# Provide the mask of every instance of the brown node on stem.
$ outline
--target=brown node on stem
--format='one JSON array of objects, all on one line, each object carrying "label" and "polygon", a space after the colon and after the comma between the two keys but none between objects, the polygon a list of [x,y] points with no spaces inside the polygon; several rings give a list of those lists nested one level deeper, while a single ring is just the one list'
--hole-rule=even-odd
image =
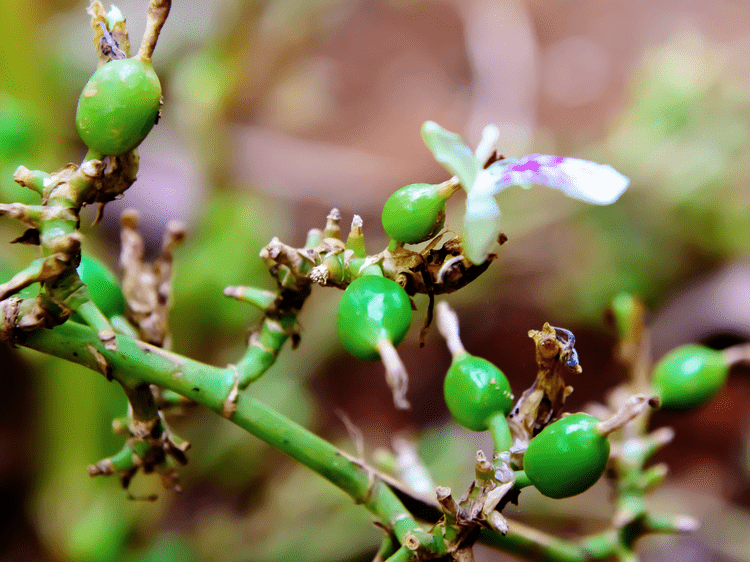
[{"label": "brown node on stem", "polygon": [[158,347],[169,349],[171,342],[171,337],[168,326],[168,317],[171,306],[173,259],[173,253],[176,247],[183,243],[185,236],[184,226],[180,222],[173,221],[169,223],[163,238],[161,253],[152,264],[144,261],[144,242],[137,230],[140,214],[132,208],[123,212],[122,216],[120,265],[123,269],[123,292],[127,301],[126,316],[138,329],[140,339]]},{"label": "brown node on stem", "polygon": [[[565,376],[582,373],[573,344],[572,334],[566,330],[554,328],[545,322],[542,330],[529,330],[529,337],[534,340],[537,366],[537,376],[532,386],[523,393],[508,417],[509,426],[514,440],[514,448],[523,451],[530,440],[547,425],[559,417],[566,399],[574,388],[565,384]],[[568,336],[563,339],[560,334]]]}]

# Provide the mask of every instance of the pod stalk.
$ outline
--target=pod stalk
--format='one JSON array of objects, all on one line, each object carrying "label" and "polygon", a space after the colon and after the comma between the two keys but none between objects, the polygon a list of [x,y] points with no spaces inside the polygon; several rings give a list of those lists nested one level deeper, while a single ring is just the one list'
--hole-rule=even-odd
[{"label": "pod stalk", "polygon": [[404,365],[393,343],[388,339],[385,338],[378,341],[377,348],[386,371],[386,380],[393,393],[394,406],[399,409],[406,410],[410,409],[411,405],[406,398],[406,393],[408,385],[408,374]]}]

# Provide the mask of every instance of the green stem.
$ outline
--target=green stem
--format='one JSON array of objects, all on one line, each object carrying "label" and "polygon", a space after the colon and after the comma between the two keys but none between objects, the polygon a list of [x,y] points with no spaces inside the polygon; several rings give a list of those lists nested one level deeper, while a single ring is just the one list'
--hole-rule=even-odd
[{"label": "green stem", "polygon": [[5,214],[20,221],[33,228],[36,228],[40,224],[45,207],[40,205],[28,205],[20,203],[12,203],[8,204],[0,204],[0,214]]},{"label": "green stem", "polygon": [[314,248],[318,246],[322,242],[323,238],[323,234],[322,230],[318,229],[312,229],[308,231],[307,238],[305,243],[304,248]]},{"label": "green stem", "polygon": [[532,483],[526,474],[524,470],[515,471],[515,483],[514,487],[518,489],[524,488],[532,485]]},{"label": "green stem", "polygon": [[85,155],[83,159],[84,162],[92,160],[97,160],[102,161],[105,157],[105,155],[98,151],[93,150],[89,149]]},{"label": "green stem", "polygon": [[257,335],[252,336],[245,354],[235,366],[239,378],[238,387],[243,389],[263,375],[274,363],[279,352],[293,330],[296,320],[296,314],[287,314],[277,321],[267,317],[263,319],[262,325]]},{"label": "green stem", "polygon": [[510,430],[505,416],[503,412],[499,412],[492,415],[487,421],[489,431],[492,436],[496,455],[502,452],[510,450],[513,442]]},{"label": "green stem", "polygon": [[120,315],[114,315],[109,320],[111,325],[116,332],[134,339],[138,339],[138,334],[136,330],[128,321],[124,316]]},{"label": "green stem", "polygon": [[593,535],[579,541],[580,546],[588,555],[590,559],[603,559],[613,556],[618,547],[619,541],[619,533],[615,530],[609,529],[603,532]]},{"label": "green stem", "polygon": [[400,546],[398,542],[392,534],[386,534],[383,538],[373,562],[382,562],[390,558]]},{"label": "green stem", "polygon": [[76,311],[85,322],[99,333],[106,331],[114,331],[109,321],[97,307],[93,301],[89,300],[80,305]]},{"label": "green stem", "polygon": [[131,469],[135,466],[136,457],[134,455],[135,452],[131,446],[127,444],[115,455],[108,459],[111,463],[113,468],[119,471],[125,471]]},{"label": "green stem", "polygon": [[486,544],[531,560],[543,560],[547,562],[584,562],[589,559],[586,552],[574,543],[548,535],[513,521],[509,532],[505,535],[486,529],[480,530],[479,542]]},{"label": "green stem", "polygon": [[30,170],[24,166],[19,166],[19,167],[14,174],[14,178],[23,178],[21,184],[42,196],[44,195],[45,185],[50,176],[48,173],[36,170]]},{"label": "green stem", "polygon": [[401,546],[393,555],[387,558],[386,562],[406,562],[411,561],[415,553],[409,549],[405,546]]},{"label": "green stem", "polygon": [[651,532],[668,533],[684,533],[694,531],[701,526],[698,521],[688,516],[676,516],[672,514],[649,513],[644,516],[644,524]]},{"label": "green stem", "polygon": [[365,258],[367,254],[365,246],[362,228],[362,219],[356,214],[353,219],[350,232],[346,242],[346,248],[352,251],[355,257],[360,258]]},{"label": "green stem", "polygon": [[227,287],[224,291],[225,295],[232,297],[236,299],[250,304],[262,311],[266,311],[275,301],[278,295],[274,292],[250,286],[239,286],[237,287]]},{"label": "green stem", "polygon": [[331,444],[244,393],[237,395],[234,407],[228,407],[228,402],[235,394],[236,377],[234,369],[223,369],[207,365],[123,336],[117,338],[118,352],[107,350],[92,331],[83,325],[70,322],[51,329],[40,329],[17,337],[18,344],[83,365],[95,371],[102,371],[102,360],[106,361],[108,373],[125,386],[134,387],[143,384],[154,384],[183,395],[230,419],[235,424],[272,446],[280,450],[330,481],[368,509],[402,542],[415,529],[419,529],[415,520],[389,487]]}]

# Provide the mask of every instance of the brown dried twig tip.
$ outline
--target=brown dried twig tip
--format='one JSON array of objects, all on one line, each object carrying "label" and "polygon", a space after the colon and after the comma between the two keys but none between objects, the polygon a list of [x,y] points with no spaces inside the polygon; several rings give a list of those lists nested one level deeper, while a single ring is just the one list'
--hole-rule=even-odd
[{"label": "brown dried twig tip", "polygon": [[607,436],[614,431],[621,428],[649,407],[658,407],[658,398],[643,395],[636,395],[629,398],[615,414],[608,419],[600,422],[596,426],[597,432],[601,435]]},{"label": "brown dried twig tip", "polygon": [[120,264],[123,269],[123,290],[128,306],[126,313],[128,318],[138,329],[140,339],[154,345],[168,349],[171,343],[168,325],[168,317],[171,304],[173,257],[174,249],[184,241],[185,229],[181,223],[174,221],[170,222],[163,237],[161,255],[152,263],[145,263],[144,258],[144,246],[143,239],[137,231],[140,214],[135,210],[129,209],[123,212],[121,223],[121,247]]},{"label": "brown dried twig tip", "polygon": [[[581,373],[582,369],[578,363],[577,354],[573,346],[574,340],[572,333],[560,328],[555,328],[545,323],[542,330],[529,330],[529,337],[534,340],[538,370],[536,379],[531,387],[524,392],[511,412],[508,419],[515,445],[523,449],[530,439],[537,434],[547,425],[560,416],[566,399],[572,391],[572,387],[566,385],[564,377]],[[565,335],[566,339],[562,338],[560,334]]]},{"label": "brown dried twig tip", "polygon": [[149,4],[148,11],[147,24],[137,58],[144,61],[150,61],[162,27],[167,19],[171,6],[171,0],[151,0]]},{"label": "brown dried twig tip", "polygon": [[326,238],[341,239],[341,227],[340,229],[341,213],[337,208],[333,208],[329,213],[323,233],[324,237]]}]

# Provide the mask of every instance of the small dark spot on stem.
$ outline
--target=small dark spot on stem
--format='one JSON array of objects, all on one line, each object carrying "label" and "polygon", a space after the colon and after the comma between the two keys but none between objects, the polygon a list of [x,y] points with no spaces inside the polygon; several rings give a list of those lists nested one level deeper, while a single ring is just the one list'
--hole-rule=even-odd
[{"label": "small dark spot on stem", "polygon": [[78,353],[77,352],[73,352],[73,356],[76,357],[78,357]]},{"label": "small dark spot on stem", "polygon": [[196,392],[199,392],[200,390],[200,388],[198,387],[193,387],[193,389],[192,390]]}]

